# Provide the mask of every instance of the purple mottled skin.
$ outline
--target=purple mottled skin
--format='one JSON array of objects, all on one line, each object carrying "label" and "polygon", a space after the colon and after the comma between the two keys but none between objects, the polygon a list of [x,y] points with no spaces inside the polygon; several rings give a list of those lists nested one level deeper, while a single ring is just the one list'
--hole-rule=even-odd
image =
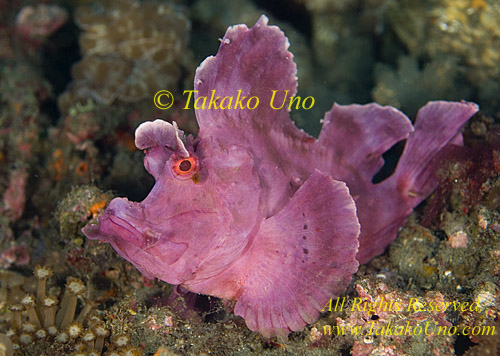
[{"label": "purple mottled skin", "polygon": [[[254,109],[201,109],[196,112],[200,130],[196,140],[189,136],[183,142],[183,133],[177,127],[161,120],[143,123],[136,131],[136,146],[145,150],[145,167],[157,181],[147,198],[140,203],[121,198],[114,199],[100,218],[99,225],[89,225],[82,230],[89,237],[111,243],[116,250],[147,276],[185,287],[190,291],[236,300],[234,312],[244,318],[249,328],[266,336],[285,335],[315,321],[328,300],[345,290],[358,266],[384,251],[415,206],[434,190],[438,182],[433,174],[439,154],[448,144],[461,144],[460,127],[478,110],[476,105],[463,102],[431,102],[420,110],[414,128],[406,116],[396,109],[375,104],[341,106],[336,104],[326,115],[322,131],[317,140],[295,127],[286,108],[275,110],[270,107],[271,90],[279,90],[274,103],[282,103],[285,89],[293,96],[297,88],[296,70],[286,37],[277,27],[267,25],[264,15],[251,30],[242,24],[228,29],[216,56],[207,58],[197,70],[195,80],[195,97],[210,96],[213,89],[219,97],[242,95],[258,97],[261,104]],[[382,154],[403,138],[408,140],[403,154],[393,175],[379,184],[371,184],[372,178],[383,165]]]}]

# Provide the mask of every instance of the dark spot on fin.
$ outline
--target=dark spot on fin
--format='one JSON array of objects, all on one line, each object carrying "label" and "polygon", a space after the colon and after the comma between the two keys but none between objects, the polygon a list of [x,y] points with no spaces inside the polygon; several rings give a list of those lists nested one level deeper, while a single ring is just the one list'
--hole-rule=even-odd
[{"label": "dark spot on fin", "polygon": [[308,227],[307,224],[304,224],[303,227],[304,230],[307,230]]},{"label": "dark spot on fin", "polygon": [[303,249],[304,254],[308,254],[308,249],[304,248]]}]

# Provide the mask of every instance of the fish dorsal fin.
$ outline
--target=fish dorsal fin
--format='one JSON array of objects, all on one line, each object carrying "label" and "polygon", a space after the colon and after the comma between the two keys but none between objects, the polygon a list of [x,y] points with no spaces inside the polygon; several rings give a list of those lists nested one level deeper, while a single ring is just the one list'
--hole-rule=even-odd
[{"label": "fish dorsal fin", "polygon": [[[276,90],[273,107],[279,107],[284,102],[285,94],[289,98],[295,95],[297,86],[296,65],[293,60],[293,54],[288,51],[289,43],[282,31],[277,26],[267,26],[268,18],[262,15],[257,23],[250,29],[245,25],[237,25],[229,28],[221,42],[217,55],[209,57],[197,68],[195,79],[196,100],[207,97],[205,106],[196,110],[197,119],[200,127],[200,137],[223,134],[229,141],[240,142],[251,139],[248,130],[252,128],[264,133],[272,131],[283,132],[290,137],[309,137],[304,132],[296,128],[290,119],[287,104],[280,109],[274,109],[270,106],[273,90]],[[217,109],[209,105],[212,95],[219,98],[216,102]],[[237,104],[237,98],[246,98]],[[231,107],[228,109],[230,98],[232,98]],[[202,101],[197,101],[199,108]]]}]

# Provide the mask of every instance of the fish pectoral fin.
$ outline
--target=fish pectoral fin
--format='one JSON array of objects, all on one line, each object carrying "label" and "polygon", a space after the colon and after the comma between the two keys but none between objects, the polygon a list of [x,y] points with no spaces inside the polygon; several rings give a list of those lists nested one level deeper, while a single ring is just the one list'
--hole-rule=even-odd
[{"label": "fish pectoral fin", "polygon": [[329,176],[316,170],[298,190],[282,210],[262,223],[260,230],[247,254],[236,265],[233,271],[243,286],[234,310],[235,314],[242,316],[250,329],[261,333],[265,336],[286,336],[289,332],[301,330],[306,324],[314,322],[329,299],[339,295],[349,284],[353,273],[358,269],[358,263],[355,257],[358,250],[358,237],[360,229],[353,200],[345,183],[334,180]]}]

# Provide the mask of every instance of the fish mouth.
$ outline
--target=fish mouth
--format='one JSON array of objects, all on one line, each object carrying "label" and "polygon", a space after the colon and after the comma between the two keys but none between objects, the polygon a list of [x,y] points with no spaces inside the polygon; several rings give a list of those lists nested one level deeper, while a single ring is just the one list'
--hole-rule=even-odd
[{"label": "fish mouth", "polygon": [[132,243],[141,247],[143,247],[143,234],[132,224],[128,221],[118,216],[114,215],[109,215],[108,222],[111,226],[110,227],[120,238],[124,240]]},{"label": "fish mouth", "polygon": [[[140,203],[132,202],[125,198],[115,198],[110,203],[106,210],[99,218],[99,225],[88,225],[82,231],[89,239],[98,239],[105,242],[116,244],[121,241],[131,243],[142,249],[146,249],[154,246],[161,240],[165,240],[172,244],[183,244],[185,241],[176,241],[176,236],[175,231],[184,226],[188,225],[190,221],[198,219],[202,216],[209,216],[216,215],[216,212],[197,209],[182,211],[167,217],[163,217],[160,222],[157,217],[148,216],[148,213]],[[168,225],[163,222],[169,221]]]},{"label": "fish mouth", "polygon": [[193,221],[199,224],[206,223],[216,218],[216,212],[202,209],[195,209],[177,212],[167,217],[150,216],[150,212],[140,203],[132,202],[125,198],[115,198],[110,203],[105,211],[99,218],[99,225],[87,225],[82,231],[89,239],[97,239],[111,244],[118,253],[130,261],[135,261],[139,255],[148,254],[155,256],[161,255],[161,264],[166,265],[173,265],[181,258],[189,247],[189,241],[186,241],[186,235],[178,232],[190,229],[200,230],[192,225]]},{"label": "fish mouth", "polygon": [[142,209],[138,203],[131,202],[124,198],[115,198],[110,203],[108,207],[99,219],[99,225],[89,225],[81,230],[89,239],[98,239],[102,241],[111,243],[120,240],[124,240],[140,247],[143,247],[144,241],[144,235],[138,227],[143,219],[143,214]]}]

